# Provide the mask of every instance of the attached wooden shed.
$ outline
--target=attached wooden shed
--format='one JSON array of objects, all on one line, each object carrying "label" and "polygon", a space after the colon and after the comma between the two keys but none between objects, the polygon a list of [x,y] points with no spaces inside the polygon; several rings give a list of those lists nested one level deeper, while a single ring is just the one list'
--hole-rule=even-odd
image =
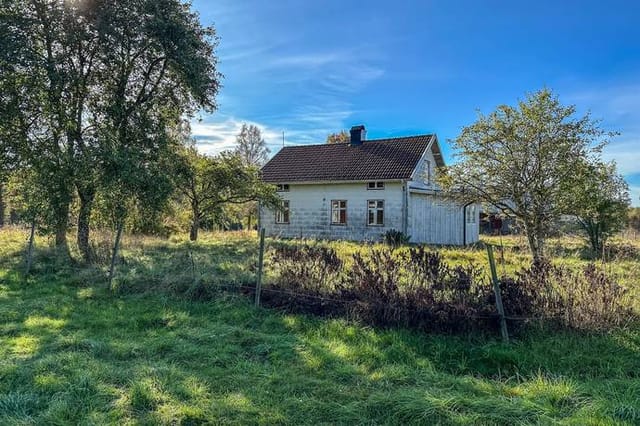
[{"label": "attached wooden shed", "polygon": [[408,200],[408,233],[411,237],[412,242],[431,244],[466,245],[479,241],[479,213],[476,205],[465,206],[454,202],[440,195],[423,191],[410,190]]}]

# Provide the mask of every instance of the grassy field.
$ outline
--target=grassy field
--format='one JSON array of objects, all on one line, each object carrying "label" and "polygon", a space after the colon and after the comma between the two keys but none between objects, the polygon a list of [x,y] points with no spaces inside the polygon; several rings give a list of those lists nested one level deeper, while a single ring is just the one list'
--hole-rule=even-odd
[{"label": "grassy field", "polygon": [[[438,336],[403,330],[379,330],[340,320],[321,319],[254,308],[247,298],[214,292],[207,302],[173,298],[167,288],[186,295],[210,284],[244,284],[252,282],[256,251],[255,237],[239,234],[207,235],[195,246],[178,237],[168,241],[126,238],[124,256],[116,281],[118,292],[107,291],[103,269],[63,263],[45,249],[38,252],[32,277],[26,278],[20,273],[25,232],[0,230],[0,424],[483,424],[571,424],[575,425],[640,424],[640,330],[630,329],[603,335],[581,335],[569,332],[554,334],[529,334],[507,346],[488,336]],[[630,287],[640,280],[639,261],[626,257],[606,265]],[[509,273],[527,262],[517,239],[506,240],[504,270]],[[483,249],[442,249],[451,262],[485,262]],[[580,258],[579,243],[562,242],[557,261],[578,266],[588,261]],[[358,249],[357,244],[333,243],[344,254]],[[106,254],[106,245],[97,247],[99,253]]]}]

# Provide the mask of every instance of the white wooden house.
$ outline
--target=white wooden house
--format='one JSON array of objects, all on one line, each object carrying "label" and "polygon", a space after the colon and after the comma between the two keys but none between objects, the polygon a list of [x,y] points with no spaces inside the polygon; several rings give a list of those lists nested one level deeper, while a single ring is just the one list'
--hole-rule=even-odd
[{"label": "white wooden house", "polygon": [[387,230],[398,230],[411,237],[410,242],[449,245],[466,245],[479,240],[479,210],[477,205],[462,205],[443,195],[434,182],[435,169],[445,165],[436,134],[373,140],[366,140],[364,125],[351,128],[351,139],[349,143],[311,145],[282,148],[262,169],[263,181],[275,184],[283,201],[283,211],[274,211],[261,207],[260,212],[260,224],[270,236],[376,241],[381,239]]}]

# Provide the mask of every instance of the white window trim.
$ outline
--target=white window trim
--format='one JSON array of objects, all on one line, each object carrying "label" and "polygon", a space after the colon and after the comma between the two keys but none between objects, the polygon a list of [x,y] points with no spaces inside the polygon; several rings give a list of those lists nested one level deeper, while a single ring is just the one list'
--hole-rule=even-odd
[{"label": "white window trim", "polygon": [[[278,210],[275,213],[275,223],[278,224],[290,224],[291,216],[290,204],[290,200],[283,200],[282,202],[284,211]],[[287,213],[287,221],[284,221],[285,215],[285,210]],[[286,207],[284,206],[285,204],[286,202]]]},{"label": "white window trim", "polygon": [[[384,190],[385,188],[385,182],[381,181],[369,181],[371,182],[367,182],[367,190]],[[372,183],[374,187],[370,187],[370,186]]]},{"label": "white window trim", "polygon": [[[376,227],[385,227],[384,223],[386,218],[385,209],[385,200],[377,199],[372,200],[367,200],[366,210],[367,214],[366,218],[367,226]],[[383,219],[381,224],[375,223],[369,223],[369,214],[372,210],[374,213],[374,220],[377,221],[377,212],[382,210]],[[376,207],[372,208],[369,207],[369,203],[374,202],[376,203]],[[381,208],[377,206],[378,201],[383,203]]]},{"label": "white window trim", "polygon": [[[330,224],[336,226],[346,226],[348,222],[348,205],[347,200],[341,199],[331,200],[330,207]],[[344,213],[345,221],[343,222],[334,222],[334,208],[333,206],[335,202],[339,203],[336,211],[340,212],[340,211],[344,210],[345,214]],[[344,207],[340,207],[340,203],[344,203]],[[338,214],[338,218],[340,218],[340,214]]]}]

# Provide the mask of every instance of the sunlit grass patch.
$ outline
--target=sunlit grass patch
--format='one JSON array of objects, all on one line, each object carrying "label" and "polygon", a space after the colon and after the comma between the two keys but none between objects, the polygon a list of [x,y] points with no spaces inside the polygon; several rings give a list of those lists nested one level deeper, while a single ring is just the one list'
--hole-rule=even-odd
[{"label": "sunlit grass patch", "polygon": [[25,356],[30,356],[36,354],[40,347],[40,339],[36,337],[26,335],[22,335],[17,337],[13,337],[6,340],[6,343],[10,350],[9,352],[15,355],[24,357]]},{"label": "sunlit grass patch", "polygon": [[45,372],[40,374],[35,375],[33,379],[34,386],[35,388],[45,392],[58,391],[62,390],[66,384],[66,382],[63,377],[55,373],[51,372]]},{"label": "sunlit grass patch", "polygon": [[47,317],[42,316],[38,315],[32,315],[27,318],[24,322],[25,327],[28,329],[36,329],[41,328],[51,330],[58,330],[64,327],[66,323],[65,320]]}]

